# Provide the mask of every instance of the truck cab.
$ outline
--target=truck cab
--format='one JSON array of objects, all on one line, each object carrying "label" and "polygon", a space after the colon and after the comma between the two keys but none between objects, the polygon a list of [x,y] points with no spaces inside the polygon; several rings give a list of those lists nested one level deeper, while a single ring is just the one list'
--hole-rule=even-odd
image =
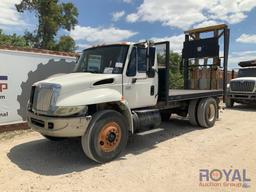
[{"label": "truck cab", "polygon": [[[238,77],[232,80],[231,81],[229,85],[228,83],[228,99],[226,105],[230,108],[234,106],[234,103],[247,104],[256,104],[256,67],[252,67],[241,65],[245,67],[239,69],[238,73]],[[244,63],[246,62],[241,62]]]},{"label": "truck cab", "polygon": [[[61,75],[57,75],[36,83],[32,87],[31,94],[28,106],[28,124],[34,130],[40,133],[50,140],[58,140],[62,138],[77,137],[83,137],[92,123],[100,123],[98,119],[104,118],[108,122],[102,133],[101,149],[106,152],[115,150],[120,151],[127,142],[128,132],[134,133],[134,126],[132,110],[135,109],[152,107],[156,105],[159,97],[158,92],[158,69],[155,48],[148,42],[138,44],[130,43],[125,43],[97,46],[84,50],[77,63],[77,66],[73,73]],[[159,124],[159,116],[155,115],[157,120],[154,122],[150,119],[151,124]],[[88,149],[85,149],[87,156],[92,156]],[[109,122],[108,118],[116,119]],[[81,139],[89,142],[88,139]],[[100,162],[105,160],[96,160]],[[123,139],[119,139],[122,135]],[[122,145],[118,144],[122,141]],[[90,144],[83,144],[88,146]]]},{"label": "truck cab", "polygon": [[[132,44],[108,45],[90,48],[84,51],[78,62],[78,66],[75,73],[86,74],[86,78],[93,80],[95,77],[95,82],[93,82],[93,89],[99,91],[96,89],[109,88],[113,90],[119,93],[119,99],[123,96],[131,109],[153,106],[156,104],[157,100],[158,75],[156,72],[157,68],[157,64],[155,61],[155,49],[148,47],[151,45],[137,44]],[[88,77],[87,73],[92,74]],[[150,75],[150,72],[155,74]]]}]

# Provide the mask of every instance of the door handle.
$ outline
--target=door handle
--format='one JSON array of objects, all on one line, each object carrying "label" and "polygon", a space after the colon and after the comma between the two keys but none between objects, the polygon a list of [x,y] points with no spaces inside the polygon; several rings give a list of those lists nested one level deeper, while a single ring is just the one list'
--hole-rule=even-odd
[{"label": "door handle", "polygon": [[137,82],[137,78],[132,78],[132,84],[135,84]]},{"label": "door handle", "polygon": [[155,86],[153,84],[150,88],[150,95],[153,96],[154,96],[155,92]]}]

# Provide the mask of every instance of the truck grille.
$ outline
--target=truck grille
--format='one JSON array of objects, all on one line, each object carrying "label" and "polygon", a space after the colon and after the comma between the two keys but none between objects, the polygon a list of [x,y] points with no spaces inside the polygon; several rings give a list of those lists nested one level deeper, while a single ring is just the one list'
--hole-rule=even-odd
[{"label": "truck grille", "polygon": [[38,110],[36,111],[47,112],[50,108],[51,102],[53,94],[53,92],[51,88],[41,88],[37,87],[35,92],[34,99],[33,109]]},{"label": "truck grille", "polygon": [[34,86],[32,88],[29,107],[30,105],[33,111],[38,113],[47,114],[47,112],[51,111],[53,106],[54,104],[55,106],[56,98],[58,95],[60,87],[54,84],[40,84],[42,85]]},{"label": "truck grille", "polygon": [[231,87],[231,91],[247,92],[253,92],[255,85],[255,81],[233,81],[233,83],[232,81],[230,85]]},{"label": "truck grille", "polygon": [[45,126],[45,125],[44,121],[32,118],[31,119],[31,123],[37,126],[44,128]]}]

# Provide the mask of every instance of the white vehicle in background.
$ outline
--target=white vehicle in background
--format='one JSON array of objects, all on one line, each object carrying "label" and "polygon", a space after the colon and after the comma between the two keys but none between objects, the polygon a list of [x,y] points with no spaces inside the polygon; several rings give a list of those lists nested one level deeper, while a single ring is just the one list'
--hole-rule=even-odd
[{"label": "white vehicle in background", "polygon": [[238,64],[243,68],[239,69],[238,73],[238,77],[232,80],[231,81],[229,85],[228,83],[228,98],[226,104],[226,106],[230,108],[234,106],[234,103],[247,104],[251,104],[256,105],[256,60],[252,60],[254,61],[245,61]]}]

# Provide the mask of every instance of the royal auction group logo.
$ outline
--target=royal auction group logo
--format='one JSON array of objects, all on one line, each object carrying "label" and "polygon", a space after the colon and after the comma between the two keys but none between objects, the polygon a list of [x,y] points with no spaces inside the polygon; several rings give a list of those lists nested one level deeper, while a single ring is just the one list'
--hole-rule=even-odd
[{"label": "royal auction group logo", "polygon": [[8,89],[8,83],[7,85],[8,76],[0,76],[0,93],[1,93]]},{"label": "royal auction group logo", "polygon": [[202,187],[214,187],[243,188],[249,188],[250,186],[251,179],[248,177],[246,169],[238,170],[240,169],[211,169],[213,170],[206,169],[203,169],[199,170],[199,186]]}]

